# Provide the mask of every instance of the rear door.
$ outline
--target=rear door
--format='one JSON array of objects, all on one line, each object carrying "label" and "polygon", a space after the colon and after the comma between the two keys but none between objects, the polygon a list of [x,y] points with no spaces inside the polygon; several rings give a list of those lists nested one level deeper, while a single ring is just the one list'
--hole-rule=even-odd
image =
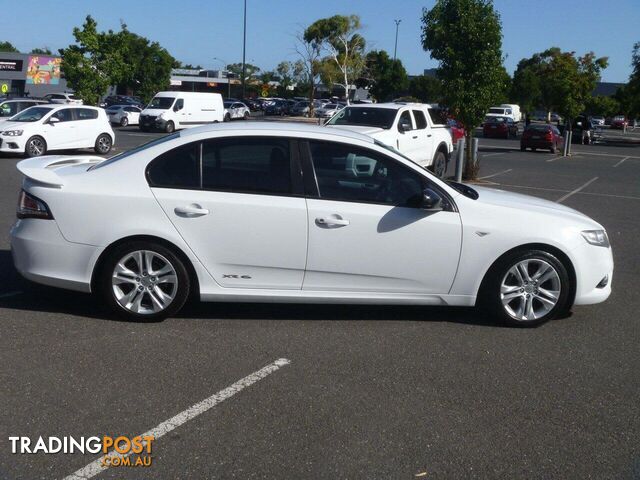
[{"label": "rear door", "polygon": [[148,168],[148,179],[154,194],[167,215],[195,254],[220,286],[231,288],[280,289],[302,289],[307,249],[307,211],[301,183],[295,144],[283,137],[234,137],[207,140],[188,144],[165,153],[153,161]]},{"label": "rear door", "polygon": [[96,139],[102,131],[101,124],[98,120],[99,114],[97,110],[89,108],[73,108],[75,120],[74,120],[76,135],[76,140],[73,145],[77,148],[87,148],[95,146]]},{"label": "rear door", "polygon": [[[409,109],[405,109],[404,111],[401,111],[398,120],[397,127],[398,137],[397,135],[398,150],[416,162],[420,154],[420,142],[419,137],[415,129],[415,123],[412,115]],[[402,127],[403,124],[408,124],[412,128],[409,130],[404,130]]]}]

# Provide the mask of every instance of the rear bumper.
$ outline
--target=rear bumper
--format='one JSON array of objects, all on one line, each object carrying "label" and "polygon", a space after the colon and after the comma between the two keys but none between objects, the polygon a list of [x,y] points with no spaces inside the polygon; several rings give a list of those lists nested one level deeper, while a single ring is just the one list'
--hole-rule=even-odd
[{"label": "rear bumper", "polygon": [[521,146],[527,148],[535,148],[548,149],[552,148],[555,144],[551,141],[541,140],[521,139]]},{"label": "rear bumper", "polygon": [[94,266],[104,248],[88,245],[68,242],[63,237],[55,221],[51,220],[31,219],[17,220],[10,233],[12,254],[15,267],[22,276],[29,280],[46,285],[84,292],[91,292],[91,278]]}]

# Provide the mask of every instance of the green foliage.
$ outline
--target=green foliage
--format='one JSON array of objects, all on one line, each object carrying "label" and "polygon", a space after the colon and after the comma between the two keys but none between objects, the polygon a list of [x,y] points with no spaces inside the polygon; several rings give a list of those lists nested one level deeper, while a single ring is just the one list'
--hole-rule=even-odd
[{"label": "green foliage", "polygon": [[[336,15],[331,17],[318,20],[309,26],[305,31],[303,37],[307,43],[317,45],[328,53],[328,58],[334,62],[340,73],[340,80],[332,78],[332,84],[344,86],[345,90],[345,96],[348,102],[348,88],[361,74],[365,67],[364,53],[366,40],[358,33],[361,27],[360,18],[356,15],[343,16]],[[324,72],[320,71],[321,77]]]},{"label": "green foliage", "polygon": [[0,52],[19,52],[19,50],[11,43],[7,41],[0,41]]},{"label": "green foliage", "polygon": [[[249,83],[256,80],[260,71],[260,68],[256,66],[249,63],[245,63],[245,83]],[[242,80],[242,63],[235,63],[227,66],[227,70],[234,74],[236,78]]]},{"label": "green foliage", "polygon": [[32,49],[30,53],[32,54],[45,55],[52,55],[52,51],[47,47],[43,47],[45,48],[36,48]]},{"label": "green foliage", "polygon": [[408,87],[408,78],[406,70],[399,59],[394,61],[385,50],[378,51],[374,50],[368,53],[365,58],[366,74],[369,85],[370,94],[378,101],[384,101],[392,99],[393,95],[403,91]]},{"label": "green foliage", "polygon": [[593,96],[587,99],[584,112],[588,115],[601,115],[608,117],[618,114],[621,108],[619,101],[613,97],[598,95],[600,96]]},{"label": "green foliage", "polygon": [[314,109],[313,99],[315,95],[315,80],[318,74],[318,66],[321,53],[321,44],[312,38],[306,40],[304,36],[304,32],[297,32],[296,37],[295,50],[300,59],[299,62],[302,67],[301,78],[301,87],[305,85],[310,105],[309,115],[313,117]]},{"label": "green foliage", "polygon": [[443,88],[442,81],[436,77],[425,75],[421,75],[414,77],[410,80],[408,90],[410,95],[425,103],[443,103]]},{"label": "green foliage", "polygon": [[640,117],[640,42],[634,43],[632,54],[632,72],[627,86],[623,87],[622,91],[619,96],[622,102],[622,108],[630,118],[635,118]]},{"label": "green foliage", "polygon": [[429,51],[431,58],[439,61],[438,77],[443,81],[444,101],[458,120],[465,124],[467,140],[467,167],[464,174],[471,179],[477,175],[477,166],[471,163],[471,134],[474,128],[481,123],[489,107],[500,99],[500,91],[504,91],[504,68],[502,64],[502,34],[499,14],[495,11],[491,0],[437,0],[433,8],[423,10],[422,43],[424,50]]}]

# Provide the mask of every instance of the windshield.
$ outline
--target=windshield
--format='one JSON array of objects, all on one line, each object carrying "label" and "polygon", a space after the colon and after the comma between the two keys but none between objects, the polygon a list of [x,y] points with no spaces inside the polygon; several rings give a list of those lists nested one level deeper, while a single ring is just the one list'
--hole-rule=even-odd
[{"label": "windshield", "polygon": [[225,108],[230,108],[232,106],[232,102],[223,102]]},{"label": "windshield", "polygon": [[330,119],[327,125],[342,125],[365,126],[376,127],[388,129],[392,127],[396,116],[397,110],[392,108],[356,107],[346,107]]},{"label": "windshield", "polygon": [[173,105],[175,98],[171,97],[154,97],[151,101],[147,108],[152,109],[169,109]]},{"label": "windshield", "polygon": [[10,119],[11,121],[20,122],[35,122],[40,120],[52,110],[52,108],[42,107],[30,107],[22,112],[15,116]]},{"label": "windshield", "polygon": [[128,157],[142,151],[155,146],[174,139],[178,138],[181,134],[177,131],[176,133],[159,138],[146,143],[137,147],[114,156],[89,168],[89,170],[98,169]]},{"label": "windshield", "polygon": [[505,115],[505,109],[501,108],[490,108],[488,113],[491,114]]}]

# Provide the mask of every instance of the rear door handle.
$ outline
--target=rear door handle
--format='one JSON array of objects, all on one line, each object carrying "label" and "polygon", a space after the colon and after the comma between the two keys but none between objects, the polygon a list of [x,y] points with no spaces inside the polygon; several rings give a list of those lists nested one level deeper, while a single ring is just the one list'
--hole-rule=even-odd
[{"label": "rear door handle", "polygon": [[347,226],[350,224],[350,220],[343,219],[336,215],[337,216],[323,217],[319,217],[315,220],[317,225],[323,227],[329,227],[327,228]]},{"label": "rear door handle", "polygon": [[203,216],[209,214],[209,210],[203,208],[197,204],[191,204],[191,205],[180,207],[176,207],[174,210],[175,214],[182,217],[193,218]]}]

